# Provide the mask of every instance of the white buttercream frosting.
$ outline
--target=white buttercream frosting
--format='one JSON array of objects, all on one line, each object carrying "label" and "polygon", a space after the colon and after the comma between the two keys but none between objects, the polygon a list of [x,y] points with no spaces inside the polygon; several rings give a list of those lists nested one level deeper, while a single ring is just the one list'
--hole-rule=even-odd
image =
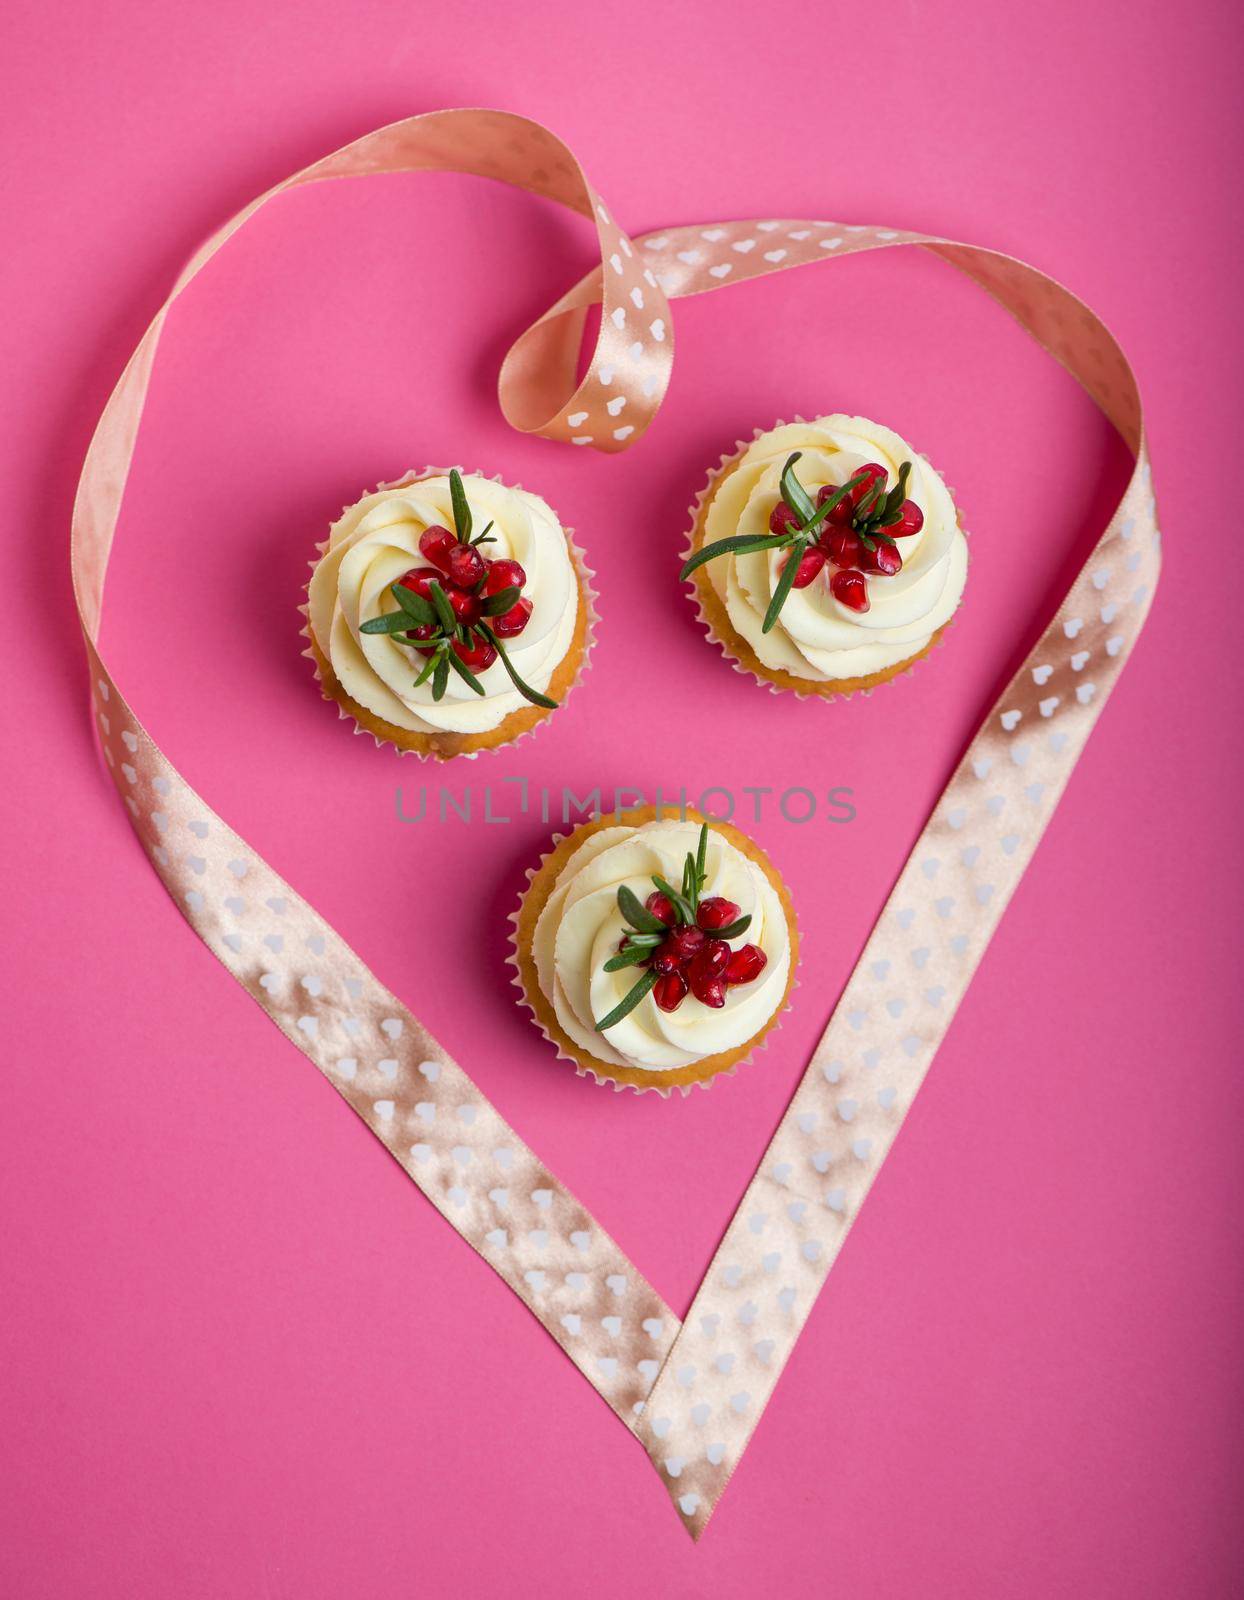
[{"label": "white buttercream frosting", "polygon": [[703,543],[735,535],[767,535],[770,515],[780,499],[781,470],[792,451],[802,452],[795,472],[813,499],[821,485],[841,486],[869,461],[885,466],[892,485],[904,460],[912,463],[905,494],[919,506],[925,520],[920,533],[897,541],[904,568],[894,576],[866,574],[871,609],[860,614],[836,601],[829,588],[830,564],[807,588],[790,590],[774,629],[765,635],[760,628],[788,553],[775,550],[717,557],[703,567],[733,626],[766,667],[820,682],[870,676],[919,654],[958,608],[966,580],[967,546],[949,491],[932,466],[892,430],[863,418],[838,414],[771,429],[749,446],[717,486],[704,521]]},{"label": "white buttercream frosting", "polygon": [[746,932],[732,944],[755,943],[768,957],[764,969],[752,983],[728,987],[723,1008],[709,1008],[689,993],[675,1012],[662,1012],[650,995],[605,1034],[593,1025],[615,1007],[642,974],[634,967],[610,973],[603,966],[616,952],[626,927],[616,899],[619,886],[628,885],[642,902],[652,891],[654,873],[677,885],[688,853],[697,850],[700,824],[671,820],[605,827],[587,835],[562,868],[534,929],[533,954],[540,989],[554,1010],[560,1026],[575,1045],[602,1062],[655,1072],[681,1068],[715,1054],[740,1048],[761,1031],[783,1004],[791,965],[790,936],[781,900],[761,867],[710,826],[703,897],[724,896],[753,918]]},{"label": "white buttercream frosting", "polygon": [[[425,658],[386,635],[362,634],[361,623],[397,608],[389,587],[411,569],[428,565],[419,550],[419,536],[430,526],[454,527],[448,475],[433,475],[363,497],[332,526],[326,550],[314,571],[309,588],[309,623],[314,640],[346,692],[370,713],[412,732],[484,733],[496,727],[507,715],[530,705],[514,688],[499,659],[478,676],[486,694],[481,698],[452,673],[443,699],[434,702],[430,682],[414,687]],[[580,595],[567,537],[554,511],[539,497],[480,476],[464,475],[463,482],[477,532],[491,521],[494,540],[480,549],[489,559],[514,558],[527,574],[522,596],[532,603],[531,618],[522,633],[506,642],[508,654],[520,676],[535,689],[545,691],[574,638]]]}]

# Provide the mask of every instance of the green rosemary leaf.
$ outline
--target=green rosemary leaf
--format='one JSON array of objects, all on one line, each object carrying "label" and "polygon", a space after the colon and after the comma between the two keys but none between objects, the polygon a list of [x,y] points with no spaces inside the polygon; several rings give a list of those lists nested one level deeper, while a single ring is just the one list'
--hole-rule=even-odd
[{"label": "green rosemary leaf", "polygon": [[469,685],[478,696],[484,696],[485,691],[478,679],[466,666],[460,659],[456,652],[451,648],[445,652],[444,658],[451,669]]},{"label": "green rosemary leaf", "polygon": [[497,649],[500,660],[505,671],[520,694],[532,704],[548,709],[557,709],[558,702],[531,687],[523,680],[514,667],[503,644],[490,627],[481,623],[477,630]]},{"label": "green rosemary leaf", "polygon": [[434,701],[439,702],[443,697],[446,691],[448,681],[449,669],[446,657],[449,652],[440,652],[435,658],[435,665],[432,677],[432,692]]},{"label": "green rosemary leaf", "polygon": [[787,534],[771,535],[734,535],[704,546],[688,559],[681,570],[679,579],[685,581],[697,568],[718,556],[730,553],[748,553],[777,547],[791,542],[792,536]]},{"label": "green rosemary leaf", "polygon": [[617,1006],[602,1019],[594,1024],[597,1031],[603,1031],[615,1025],[633,1010],[637,1006],[656,984],[659,975],[653,969],[648,969]]},{"label": "green rosemary leaf", "polygon": [[712,937],[728,941],[742,934],[750,925],[752,919],[751,914],[744,914],[726,927],[713,932]]},{"label": "green rosemary leaf", "polygon": [[609,972],[640,965],[649,959],[651,952],[645,948],[628,948],[619,952],[605,962],[603,970]]},{"label": "green rosemary leaf", "polygon": [[626,937],[629,946],[651,950],[657,947],[668,936],[668,930],[663,927],[662,932],[634,932],[628,929]]},{"label": "green rosemary leaf", "polygon": [[781,610],[790,591],[799,566],[798,553],[793,551],[786,561],[780,574],[762,624],[762,633],[768,633],[776,623]]},{"label": "green rosemary leaf", "polygon": [[474,546],[478,546],[485,542],[495,542],[495,536],[492,536],[490,531],[494,525],[494,521],[490,520],[480,534],[471,539],[470,543]]},{"label": "green rosemary leaf", "polygon": [[400,583],[390,584],[390,591],[401,609],[417,623],[425,625],[436,622],[436,615],[431,605],[424,599]]},{"label": "green rosemary leaf", "polygon": [[663,935],[667,931],[664,923],[644,906],[632,890],[627,885],[620,885],[617,892],[617,903],[627,923],[642,933],[655,934],[659,933]]},{"label": "green rosemary leaf", "polygon": [[801,523],[805,523],[815,515],[816,507],[795,474],[794,469],[796,463],[801,457],[801,452],[796,451],[790,455],[784,465],[780,479],[780,490],[782,498],[795,514]]},{"label": "green rosemary leaf", "polygon": [[856,510],[856,515],[862,520],[867,520],[882,494],[883,490],[882,484],[884,480],[875,481],[869,492],[864,496]]},{"label": "green rosemary leaf", "polygon": [[459,540],[464,543],[470,542],[472,530],[472,516],[460,472],[456,468],[451,470],[449,475],[452,506],[456,533]]},{"label": "green rosemary leaf", "polygon": [[420,687],[433,675],[439,657],[437,653],[427,658],[421,671],[415,681],[414,687]]},{"label": "green rosemary leaf", "polygon": [[[360,627],[360,632],[369,635],[379,635],[404,633],[417,625],[413,617],[402,609],[367,620]],[[434,620],[430,615],[429,621]]]},{"label": "green rosemary leaf", "polygon": [[510,586],[484,598],[481,607],[483,615],[489,617],[501,615],[510,610],[520,597],[520,589],[515,586]]},{"label": "green rosemary leaf", "polygon": [[445,632],[452,636],[458,625],[457,620],[446,594],[439,581],[434,579],[429,582],[429,588],[435,613],[434,620],[438,621]]},{"label": "green rosemary leaf", "polygon": [[884,520],[897,515],[904,499],[907,479],[911,469],[911,462],[901,463],[896,482],[887,495],[882,515]]},{"label": "green rosemary leaf", "polygon": [[698,906],[699,890],[703,887],[706,876],[706,858],[709,832],[707,824],[703,824],[700,832],[697,849],[695,867],[695,899]]},{"label": "green rosemary leaf", "polygon": [[654,875],[652,880],[660,892],[666,895],[674,906],[681,920],[688,924],[693,924],[695,920],[695,914],[687,898],[674,888],[662,877]]}]

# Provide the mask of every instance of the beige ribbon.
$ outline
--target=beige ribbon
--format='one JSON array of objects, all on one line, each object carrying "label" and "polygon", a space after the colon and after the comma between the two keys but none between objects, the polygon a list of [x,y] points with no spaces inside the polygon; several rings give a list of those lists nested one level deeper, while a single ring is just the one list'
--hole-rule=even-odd
[{"label": "beige ribbon", "polygon": [[[138,836],[170,894],[206,945],[363,1118],[433,1204],[525,1302],[648,1451],[687,1529],[698,1539],[740,1457],[841,1246],[1143,624],[1160,567],[1159,544],[1137,385],[1122,351],[1099,319],[1068,291],[1035,269],[997,252],[901,231],[778,218],[678,227],[631,241],[616,224],[567,148],[539,124],[499,111],[445,111],[405,120],[365,136],[271,189],[228,221],[192,258],[138,346],[110,398],[87,453],[73,514],[72,565],[102,751]],[[668,300],[862,250],[919,244],[974,278],[1082,383],[1136,456],[1135,469],[1118,508],[1041,639],[984,721],[918,841],[682,1325],[613,1241],[507,1125],[469,1077],[320,917],[197,796],[140,725],[96,651],[106,566],[159,338],[171,304],[215,253],[265,202],[293,186],[333,177],[445,169],[490,176],[555,200],[595,221],[603,261],[514,344],[500,372],[501,407],[517,428],[601,450],[624,450],[650,425],[668,382],[674,347]],[[574,376],[587,313],[601,302],[601,334],[582,384]]]}]

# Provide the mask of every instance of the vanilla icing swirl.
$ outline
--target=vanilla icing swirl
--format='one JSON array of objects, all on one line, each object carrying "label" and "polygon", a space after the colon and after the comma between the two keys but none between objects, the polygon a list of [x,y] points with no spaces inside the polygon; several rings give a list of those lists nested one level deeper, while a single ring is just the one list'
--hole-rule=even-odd
[{"label": "vanilla icing swirl", "polygon": [[[449,477],[437,474],[383,488],[354,504],[331,528],[327,546],[314,571],[309,588],[309,623],[315,642],[350,698],[379,718],[411,732],[484,733],[498,726],[506,716],[529,705],[515,689],[499,660],[476,675],[485,692],[482,698],[454,674],[441,701],[434,701],[430,682],[414,687],[425,658],[387,634],[362,634],[361,624],[394,608],[390,586],[411,569],[429,564],[419,550],[419,536],[430,526],[454,527]],[[565,532],[552,509],[538,496],[477,475],[463,475],[463,485],[477,530],[492,522],[492,541],[480,549],[489,560],[507,557],[520,561],[527,578],[522,594],[533,604],[524,632],[505,643],[518,674],[535,689],[545,691],[574,638],[579,601],[578,583]]]},{"label": "vanilla icing swirl", "polygon": [[762,622],[788,553],[779,549],[715,557],[704,568],[733,626],[764,666],[817,682],[862,677],[890,668],[920,653],[958,608],[966,580],[967,546],[949,491],[934,468],[890,429],[862,418],[838,414],[778,427],[759,436],[719,482],[705,518],[703,543],[734,535],[767,535],[770,515],[780,499],[781,470],[792,451],[802,452],[795,472],[813,500],[822,485],[840,486],[869,461],[884,465],[893,484],[902,461],[912,462],[906,493],[919,507],[925,519],[920,533],[897,541],[904,568],[895,576],[867,575],[870,609],[860,614],[841,604],[829,590],[829,567],[806,589],[792,589],[771,632],[761,633]]},{"label": "vanilla icing swirl", "polygon": [[727,989],[725,1006],[710,1009],[689,993],[675,1012],[662,1012],[650,994],[604,1034],[594,1024],[615,1008],[641,974],[633,967],[610,973],[603,970],[627,929],[617,902],[618,887],[627,884],[642,902],[651,891],[653,874],[678,883],[687,854],[697,849],[700,824],[671,820],[606,827],[586,835],[560,872],[534,930],[533,953],[540,990],[553,1008],[559,1025],[575,1045],[602,1062],[656,1072],[688,1066],[716,1053],[739,1049],[761,1031],[783,1004],[791,965],[790,934],[781,900],[763,870],[710,825],[703,897],[719,894],[753,918],[744,938],[764,951],[767,963],[755,981]]}]

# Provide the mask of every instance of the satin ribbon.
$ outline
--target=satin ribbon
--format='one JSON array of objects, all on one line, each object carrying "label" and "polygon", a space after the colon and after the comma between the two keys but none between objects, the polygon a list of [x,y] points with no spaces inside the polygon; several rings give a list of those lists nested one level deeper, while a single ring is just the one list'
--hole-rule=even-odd
[{"label": "satin ribbon", "polygon": [[[1137,384],[1122,351],[1101,321],[1066,289],[1032,267],[995,251],[901,230],[775,218],[675,227],[632,241],[619,227],[566,146],[538,124],[507,113],[463,110],[416,116],[364,136],[270,189],[227,222],[190,260],[113,390],[86,456],[72,519],[72,568],[102,752],[143,848],[193,930],[362,1118],[438,1210],[519,1295],[646,1449],[689,1533],[700,1537],[744,1448],[1144,622],[1159,571],[1159,543]],[[1135,468],[1118,507],[1040,640],[983,722],[919,838],[682,1324],[593,1218],[513,1132],[452,1057],[310,907],[186,784],[139,722],[96,650],[108,558],[158,342],[171,305],[223,244],[265,203],[293,186],[336,177],[437,169],[489,176],[555,200],[595,222],[602,262],[515,342],[499,375],[501,407],[515,428],[603,451],[625,450],[650,426],[668,384],[674,346],[669,300],[865,250],[917,245],[948,261],[991,294],[1082,383],[1135,455]],[[596,349],[580,383],[575,368],[589,308],[603,307]]]}]

